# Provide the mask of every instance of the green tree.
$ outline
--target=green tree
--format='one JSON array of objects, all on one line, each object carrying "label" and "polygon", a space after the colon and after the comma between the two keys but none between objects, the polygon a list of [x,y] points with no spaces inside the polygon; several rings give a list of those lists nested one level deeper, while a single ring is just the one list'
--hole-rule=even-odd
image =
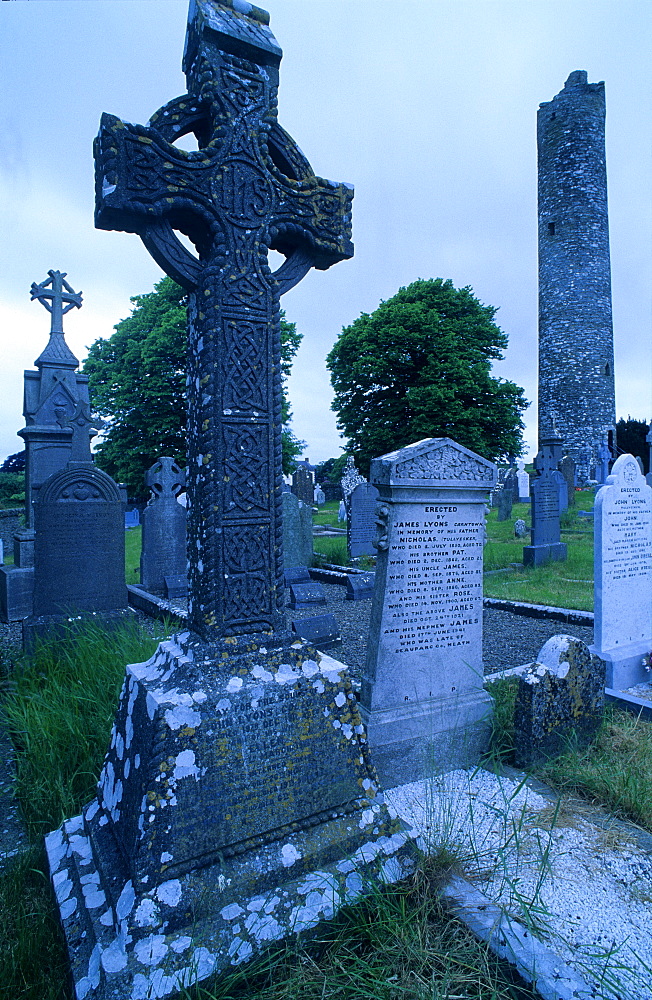
[{"label": "green tree", "polygon": [[[103,438],[95,454],[98,465],[119,481],[126,483],[130,497],[144,500],[147,495],[144,479],[147,470],[160,455],[170,455],[185,466],[186,402],[185,398],[186,332],[186,299],[184,290],[168,276],[156,284],[152,292],[132,297],[133,308],[131,315],[117,323],[111,337],[97,340],[91,346],[82,370],[89,376],[89,387],[93,411],[104,419]],[[302,336],[281,313],[282,367],[284,385],[283,421],[287,425],[291,416],[285,385]],[[286,425],[282,433],[284,472],[292,471],[295,457],[304,449]]]},{"label": "green tree", "polygon": [[522,412],[528,405],[522,390],[515,383],[491,376],[491,362],[502,358],[508,339],[494,321],[495,309],[480,302],[468,287],[456,289],[450,280],[437,279],[415,281],[379,306],[371,315],[364,313],[342,332],[326,360],[335,394],[332,407],[338,415],[338,427],[345,433],[361,472],[367,475],[372,458],[427,437],[449,437],[491,460],[522,453]]},{"label": "green tree", "polygon": [[638,420],[628,415],[627,420],[620,418],[616,425],[616,441],[619,453],[628,453],[641,458],[643,462],[645,473],[649,472],[649,446],[646,440],[650,425],[645,420]]}]

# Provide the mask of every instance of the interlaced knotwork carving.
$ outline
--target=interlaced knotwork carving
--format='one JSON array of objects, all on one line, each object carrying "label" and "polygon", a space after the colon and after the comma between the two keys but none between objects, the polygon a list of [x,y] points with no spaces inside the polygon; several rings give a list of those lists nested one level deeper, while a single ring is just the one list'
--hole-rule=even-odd
[{"label": "interlaced knotwork carving", "polygon": [[[149,127],[130,125],[105,114],[96,143],[96,226],[139,233],[158,263],[189,290],[188,443],[189,543],[191,628],[209,641],[232,633],[282,628],[281,402],[279,297],[313,266],[324,268],[353,254],[350,239],[351,188],[317,178],[293,140],[276,122],[278,70],[281,54],[269,30],[241,11],[216,3],[210,6],[210,27],[205,4],[197,4],[189,27],[185,60],[188,94],[169,103],[154,114]],[[189,153],[173,145],[174,140],[189,132],[196,134],[201,149]],[[267,266],[268,249],[279,249],[287,258],[275,277]],[[197,259],[177,239],[174,229],[185,233],[198,249]],[[228,39],[224,52],[219,40]]]}]

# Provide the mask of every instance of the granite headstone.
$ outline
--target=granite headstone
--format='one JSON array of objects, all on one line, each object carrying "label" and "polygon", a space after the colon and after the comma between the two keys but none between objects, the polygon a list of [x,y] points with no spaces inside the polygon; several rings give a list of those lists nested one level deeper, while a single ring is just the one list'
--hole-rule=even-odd
[{"label": "granite headstone", "polygon": [[370,599],[373,597],[375,582],[375,573],[350,573],[347,575],[346,590],[346,599],[355,601],[359,600]]},{"label": "granite headstone", "polygon": [[567,492],[567,507],[574,505],[575,497],[576,475],[576,465],[572,456],[567,454],[562,459],[559,464],[559,470],[563,476],[566,482]]},{"label": "granite headstone", "polygon": [[551,561],[564,561],[567,557],[567,547],[561,540],[559,501],[559,485],[554,476],[558,459],[558,439],[542,441],[540,450],[534,462],[537,475],[531,489],[532,520],[531,537],[531,544],[523,548],[523,565],[539,566]]},{"label": "granite headstone", "polygon": [[340,630],[334,615],[330,613],[328,614],[293,620],[291,624],[292,631],[318,649],[322,651],[342,646]]},{"label": "granite headstone", "polygon": [[304,567],[312,565],[313,557],[313,533],[312,506],[302,502],[292,493],[284,492],[282,496],[284,569],[288,569],[298,566]]},{"label": "granite headstone", "polygon": [[292,491],[297,498],[311,508],[314,500],[314,481],[313,472],[306,461],[298,464],[296,470],[292,476]]},{"label": "granite headstone", "polygon": [[633,456],[626,454],[616,459],[606,485],[597,493],[594,509],[594,642],[591,648],[606,664],[606,687],[620,689],[649,680],[641,660],[652,650],[652,488],[648,486]]},{"label": "granite headstone", "polygon": [[362,682],[361,707],[372,751],[383,783],[388,787],[423,778],[434,771],[472,765],[488,745],[492,701],[483,688],[482,651],[483,552],[486,499],[496,480],[496,466],[449,439],[427,439],[372,461],[371,478],[379,490],[376,583],[372,605],[367,661]]},{"label": "granite headstone", "polygon": [[530,503],[530,479],[529,475],[525,469],[525,462],[519,459],[518,464],[517,478],[518,488],[518,498],[520,503]]}]

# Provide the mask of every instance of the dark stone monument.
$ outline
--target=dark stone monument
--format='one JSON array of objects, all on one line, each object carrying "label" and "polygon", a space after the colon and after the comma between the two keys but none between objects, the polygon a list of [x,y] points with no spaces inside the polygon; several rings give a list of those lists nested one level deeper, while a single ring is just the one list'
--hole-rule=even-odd
[{"label": "dark stone monument", "polygon": [[597,451],[598,459],[596,470],[596,475],[597,481],[601,484],[606,484],[609,473],[609,467],[612,457],[610,449],[604,437]]},{"label": "dark stone monument", "polygon": [[343,495],[341,485],[338,483],[332,483],[328,481],[323,481],[321,487],[325,495],[326,502],[338,502],[342,500]]},{"label": "dark stone monument", "polygon": [[140,564],[140,585],[149,593],[171,597],[166,584],[166,578],[170,578],[175,597],[183,597],[187,592],[186,546],[186,510],[176,499],[185,486],[185,474],[171,456],[161,457],[146,473],[146,483],[150,490],[150,499],[143,513],[142,522],[142,546]]},{"label": "dark stone monument", "polygon": [[312,607],[318,605],[322,605],[327,603],[326,595],[324,590],[322,584],[317,581],[309,581],[311,582],[289,584],[290,593],[288,606],[293,609],[299,609]]},{"label": "dark stone monument", "polygon": [[514,498],[514,492],[513,485],[509,477],[512,475],[510,470],[498,494],[498,511],[497,520],[502,523],[511,517]]},{"label": "dark stone monument", "polygon": [[311,566],[313,558],[313,533],[312,506],[303,503],[293,493],[283,492],[282,497],[282,507],[283,519],[282,523],[283,539],[284,566],[285,570],[298,566]]},{"label": "dark stone monument", "polygon": [[364,555],[377,555],[373,544],[376,534],[376,505],[379,495],[377,488],[369,483],[365,482],[355,486],[349,497],[349,505],[347,527],[347,541],[349,556],[355,558]]},{"label": "dark stone monument", "polygon": [[568,509],[568,488],[566,480],[562,473],[558,470],[552,470],[551,475],[552,479],[556,482],[558,491],[558,501],[560,514]]},{"label": "dark stone monument", "polygon": [[[188,549],[190,564],[189,630],[161,644],[150,662],[128,667],[112,739],[93,803],[47,838],[48,855],[79,994],[93,1000],[153,995],[161,998],[241,962],[273,942],[314,926],[363,893],[373,879],[399,880],[408,870],[408,837],[377,797],[379,790],[346,667],[299,641],[285,625],[283,578],[279,294],[296,284],[312,266],[323,268],[350,256],[351,189],[319,179],[276,118],[280,50],[270,30],[266,13],[242,1],[196,0],[191,4],[184,62],[189,92],[153,115],[150,126],[130,125],[105,114],[96,144],[98,227],[138,232],[158,262],[189,290]],[[190,131],[196,134],[200,150],[187,153],[173,142]],[[266,260],[270,247],[285,253],[287,260],[273,275]],[[197,259],[175,238],[172,226],[185,232],[200,251]],[[87,899],[91,882],[103,887]]]},{"label": "dark stone monument", "polygon": [[567,495],[567,507],[573,506],[575,501],[576,471],[576,465],[572,456],[567,454],[561,460],[559,464],[559,470],[565,479]]},{"label": "dark stone monument", "polygon": [[553,475],[559,458],[558,452],[561,444],[559,438],[550,438],[542,441],[540,450],[534,461],[537,477],[532,485],[532,514],[531,545],[523,548],[523,565],[542,565],[549,561],[564,561],[567,556],[567,548],[560,538],[559,484]]},{"label": "dark stone monument", "polygon": [[520,768],[527,768],[561,752],[571,735],[575,746],[582,747],[589,743],[600,724],[604,707],[605,665],[583,642],[571,636],[560,635],[550,638],[540,651],[537,662],[531,664],[519,678],[514,720],[515,765]]},{"label": "dark stone monument", "polygon": [[50,269],[46,281],[31,286],[31,299],[39,301],[52,314],[49,342],[35,363],[36,370],[24,370],[24,397],[23,414],[27,425],[19,432],[25,443],[25,517],[26,531],[21,529],[14,542],[15,566],[0,567],[0,615],[4,621],[16,621],[27,618],[32,612],[34,580],[34,523],[33,502],[36,489],[52,474],[65,466],[71,458],[72,434],[71,420],[79,404],[88,406],[88,377],[77,372],[78,362],[66,343],[63,331],[63,316],[74,307],[81,308],[82,294],[74,291],[67,281],[65,273]]},{"label": "dark stone monument", "polygon": [[311,508],[314,500],[314,479],[312,469],[309,465],[307,458],[303,463],[299,463],[295,471],[292,476],[292,491],[297,498]]},{"label": "dark stone monument", "polygon": [[291,626],[293,632],[320,650],[325,650],[341,646],[342,642],[339,627],[333,614],[327,614],[292,621]]},{"label": "dark stone monument", "polygon": [[371,572],[369,573],[352,573],[347,575],[346,592],[346,600],[356,600],[371,599],[373,596],[375,580],[375,574]]}]

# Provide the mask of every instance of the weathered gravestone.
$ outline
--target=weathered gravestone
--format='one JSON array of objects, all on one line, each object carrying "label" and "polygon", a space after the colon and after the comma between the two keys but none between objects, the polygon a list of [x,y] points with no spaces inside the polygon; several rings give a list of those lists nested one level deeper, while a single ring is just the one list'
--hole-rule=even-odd
[{"label": "weathered gravestone", "polygon": [[346,505],[344,500],[340,500],[338,510],[338,522],[347,522],[347,517]]},{"label": "weathered gravestone", "polygon": [[304,463],[300,463],[292,476],[292,491],[297,498],[311,508],[313,503],[314,495],[314,482],[312,470],[310,469],[306,460]]},{"label": "weathered gravestone", "polygon": [[571,636],[559,635],[549,639],[541,649],[535,662],[519,677],[514,719],[514,764],[520,768],[527,768],[561,752],[569,739],[579,748],[587,746],[600,724],[604,707],[605,670],[604,663],[591,653],[585,643]]},{"label": "weathered gravestone", "polygon": [[293,493],[283,492],[282,497],[282,520],[284,564],[285,570],[297,566],[311,566],[313,559],[313,534],[312,507],[301,502]]},{"label": "weathered gravestone", "polygon": [[333,613],[295,620],[291,622],[292,631],[320,650],[325,650],[341,646],[342,642],[339,627]]},{"label": "weathered gravestone", "polygon": [[379,494],[375,486],[367,482],[356,485],[349,496],[349,505],[347,525],[347,545],[350,558],[356,558],[363,555],[376,555],[373,545],[376,532],[376,523],[375,519],[376,505]]},{"label": "weathered gravestone", "polygon": [[518,500],[522,503],[530,503],[530,479],[529,475],[525,469],[525,462],[519,459],[518,464],[517,478],[518,490]]},{"label": "weathered gravestone", "polygon": [[558,498],[558,505],[560,514],[568,509],[568,489],[566,480],[562,473],[558,470],[552,470],[551,477],[557,484]]},{"label": "weathered gravestone", "polygon": [[560,538],[559,484],[553,475],[558,459],[558,450],[557,439],[544,439],[534,462],[535,468],[538,474],[531,488],[532,522],[531,535],[531,545],[523,547],[523,564],[528,565],[542,565],[549,561],[564,561],[567,556],[567,548]]},{"label": "weathered gravestone", "polygon": [[[185,474],[171,457],[165,455],[151,466],[146,475],[146,484],[150,491],[150,499],[143,513],[142,522],[142,545],[140,563],[140,584],[147,592],[168,597],[183,597],[187,590],[186,545],[186,509],[176,501],[185,484]],[[174,581],[174,593],[170,593],[165,580]]]},{"label": "weathered gravestone", "polygon": [[340,483],[333,483],[326,480],[321,485],[323,491],[327,502],[339,502],[342,498],[342,491]]},{"label": "weathered gravestone", "polygon": [[625,454],[617,459],[605,486],[597,494],[595,503],[594,568],[594,643],[591,648],[606,664],[606,686],[620,690],[649,679],[642,661],[652,648],[652,488],[647,485],[633,456]]},{"label": "weathered gravestone", "polygon": [[609,473],[609,466],[612,458],[610,449],[607,442],[606,438],[603,438],[598,449],[598,464],[596,470],[596,477],[599,484],[606,484]]},{"label": "weathered gravestone", "polygon": [[124,524],[126,530],[132,528],[138,527],[140,524],[140,513],[137,507],[124,512]]},{"label": "weathered gravestone", "polygon": [[313,498],[314,502],[317,506],[322,506],[326,501],[326,497],[324,492],[320,485],[317,485],[314,490]]},{"label": "weathered gravestone", "polygon": [[66,273],[50,270],[45,281],[31,286],[31,301],[40,301],[52,316],[48,344],[35,362],[36,370],[24,370],[24,398],[23,413],[26,425],[19,433],[25,443],[25,527],[14,536],[14,565],[0,568],[0,617],[7,622],[22,620],[32,614],[34,579],[34,518],[33,509],[34,491],[52,474],[65,466],[71,458],[72,431],[70,421],[80,403],[88,405],[88,377],[77,372],[78,361],[66,343],[63,328],[63,316],[74,307],[81,308],[82,294],[75,292],[65,279]]},{"label": "weathered gravestone", "polygon": [[573,505],[575,500],[576,470],[575,461],[571,455],[565,455],[559,463],[559,470],[566,482],[566,506],[569,507]]},{"label": "weathered gravestone", "polygon": [[375,585],[375,573],[371,572],[369,573],[350,573],[347,575],[346,590],[346,600],[356,600],[372,599]]},{"label": "weathered gravestone", "polygon": [[[139,232],[158,261],[189,290],[189,376],[188,463],[190,588],[189,631],[161,644],[150,662],[128,667],[112,740],[93,803],[46,840],[78,993],[90,998],[165,996],[246,959],[275,940],[311,927],[363,893],[370,880],[402,878],[407,839],[381,801],[346,667],[298,640],[285,626],[282,570],[279,294],[297,282],[313,265],[322,268],[350,256],[351,189],[318,179],[292,139],[275,122],[280,51],[263,12],[247,3],[193,0],[184,63],[190,93],[155,114],[148,129],[105,116],[96,146],[98,226]],[[171,225],[188,232],[201,251],[197,260],[176,240]],[[286,253],[287,262],[273,276],[266,261],[270,246]],[[200,150],[186,153],[172,142],[193,130]]]},{"label": "weathered gravestone", "polygon": [[293,609],[299,609],[312,607],[316,605],[323,605],[327,603],[326,595],[322,585],[319,581],[305,582],[291,583],[289,587],[290,591],[288,606]]},{"label": "weathered gravestone", "polygon": [[514,523],[514,531],[515,537],[520,538],[526,537],[528,530],[526,523],[523,519],[517,519]]},{"label": "weathered gravestone", "polygon": [[298,583],[310,582],[311,579],[309,570],[307,566],[297,566],[284,570],[284,583],[285,587],[289,587],[293,584]]},{"label": "weathered gravestone", "polygon": [[30,645],[34,634],[56,627],[61,617],[81,612],[116,613],[118,618],[127,608],[124,555],[125,551],[123,502],[118,484],[91,462],[89,439],[90,418],[87,407],[80,403],[71,422],[73,431],[71,454],[74,458],[63,469],[51,476],[35,490],[34,515],[34,593],[33,616],[23,622],[24,644]]},{"label": "weathered gravestone", "polygon": [[511,471],[510,470],[498,494],[498,510],[497,521],[503,522],[509,519],[512,513],[513,499],[513,485],[510,479]]},{"label": "weathered gravestone", "polygon": [[376,586],[373,600],[367,660],[362,685],[361,706],[370,744],[382,782],[388,787],[423,778],[433,772],[471,765],[488,745],[492,700],[483,688],[482,648],[483,550],[486,496],[496,481],[496,467],[450,439],[428,439],[372,461],[371,480],[379,488]]}]

